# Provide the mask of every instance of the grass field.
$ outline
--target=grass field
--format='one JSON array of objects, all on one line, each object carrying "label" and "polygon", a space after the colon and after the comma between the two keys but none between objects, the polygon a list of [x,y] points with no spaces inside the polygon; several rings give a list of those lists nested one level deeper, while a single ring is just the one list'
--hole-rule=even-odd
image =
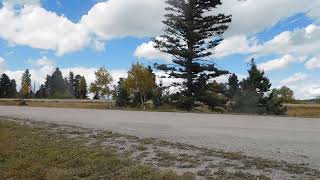
[{"label": "grass field", "polygon": [[[86,100],[82,101],[72,100],[25,100],[26,104],[24,104],[24,105],[32,107],[41,107],[64,108],[69,108],[92,109],[107,109],[113,106],[111,105],[113,104],[107,104],[106,102],[102,101],[94,101]],[[286,114],[287,116],[294,117],[320,117],[320,104],[288,104],[284,106],[286,106],[288,110]],[[4,99],[0,100],[0,105],[8,105],[17,106],[21,105],[22,100],[7,100]],[[150,111],[176,112],[179,111],[175,108],[168,106],[163,106],[165,107],[160,107],[157,109],[151,109]],[[138,110],[140,109],[127,108],[123,110]]]},{"label": "grass field", "polygon": [[119,156],[107,149],[103,149],[99,146],[86,146],[81,140],[71,140],[61,135],[48,132],[45,128],[37,127],[32,128],[28,126],[22,125],[8,121],[0,120],[0,179],[28,179],[32,180],[45,179],[57,180],[78,179],[112,179],[116,180],[127,179],[166,179],[170,180],[181,179],[192,179],[194,176],[186,175],[179,176],[172,171],[159,171],[146,166],[137,165],[128,159]]},{"label": "grass field", "polygon": [[297,117],[320,117],[320,104],[288,104],[290,105],[286,105],[288,110],[287,109],[287,114],[288,116]]}]

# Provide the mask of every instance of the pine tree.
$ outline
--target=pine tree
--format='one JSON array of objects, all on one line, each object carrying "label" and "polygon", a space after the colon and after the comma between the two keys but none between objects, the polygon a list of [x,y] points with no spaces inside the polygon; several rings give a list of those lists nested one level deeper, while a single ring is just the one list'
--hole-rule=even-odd
[{"label": "pine tree", "polygon": [[233,75],[229,75],[231,76],[229,77],[227,85],[228,85],[228,95],[230,99],[233,99],[238,91],[239,91],[239,82],[238,78],[236,74],[231,74]]},{"label": "pine tree", "polygon": [[255,91],[258,95],[262,96],[266,93],[270,91],[271,85],[270,80],[265,76],[265,72],[258,69],[254,59],[252,59],[250,63],[251,68],[248,70],[249,76],[248,78],[243,80],[240,84],[242,88],[242,89],[247,90]]},{"label": "pine tree", "polygon": [[67,81],[67,89],[68,93],[74,97],[74,81],[75,81],[74,77],[74,73],[71,71],[70,70],[69,75]]},{"label": "pine tree", "polygon": [[48,98],[47,90],[45,85],[41,85],[39,89],[36,93],[36,95],[35,93],[36,98],[42,99],[43,98]]},{"label": "pine tree", "polygon": [[235,107],[235,111],[247,113],[272,114],[282,114],[285,112],[285,108],[282,106],[283,100],[277,97],[274,92],[270,93],[271,89],[271,85],[270,81],[266,76],[264,71],[259,70],[253,58],[250,64],[250,69],[248,70],[249,76],[240,83],[241,89],[241,94],[237,98]]},{"label": "pine tree", "polygon": [[80,82],[82,77],[80,75],[76,75],[74,79],[73,86],[73,95],[76,99],[80,99],[81,98],[80,89]]},{"label": "pine tree", "polygon": [[9,90],[9,94],[8,97],[11,98],[16,98],[17,96],[17,87],[16,82],[13,78],[10,82]]},{"label": "pine tree", "polygon": [[86,99],[88,98],[87,93],[88,95],[87,86],[86,80],[84,76],[82,76],[80,80],[79,87],[79,91],[80,99]]},{"label": "pine tree", "polygon": [[56,67],[56,69],[52,75],[51,78],[51,88],[53,95],[56,94],[65,94],[66,90],[66,88],[65,83],[61,72],[58,67],[57,69]]},{"label": "pine tree", "polygon": [[173,55],[173,65],[161,64],[163,65],[156,64],[157,69],[164,71],[169,74],[169,77],[183,79],[184,83],[176,83],[172,85],[181,86],[184,90],[180,92],[179,100],[187,110],[191,110],[197,100],[198,102],[200,98],[196,96],[200,89],[196,84],[205,83],[200,86],[204,86],[209,80],[215,78],[228,73],[229,72],[218,69],[210,57],[213,53],[212,49],[218,45],[223,39],[222,35],[226,31],[231,20],[231,16],[222,14],[214,15],[212,11],[218,6],[222,4],[220,0],[168,0],[166,1],[169,6],[165,9],[169,12],[165,16],[166,20],[163,22],[166,26],[164,35],[159,38],[154,39],[155,47],[161,51]]},{"label": "pine tree", "polygon": [[120,78],[118,82],[118,84],[115,89],[115,97],[116,105],[119,107],[124,107],[128,105],[130,101],[129,95],[127,90],[125,86],[125,80],[122,78]]},{"label": "pine tree", "polygon": [[0,80],[0,98],[9,98],[10,94],[10,82],[11,82],[9,77],[5,74],[2,74]]}]

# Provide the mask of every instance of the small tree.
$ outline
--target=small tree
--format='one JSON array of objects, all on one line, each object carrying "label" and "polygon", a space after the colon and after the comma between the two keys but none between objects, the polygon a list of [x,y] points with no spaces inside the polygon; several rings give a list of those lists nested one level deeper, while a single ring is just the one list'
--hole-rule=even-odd
[{"label": "small tree", "polygon": [[20,91],[22,98],[28,98],[30,96],[31,86],[31,75],[28,69],[23,73],[21,80],[21,89]]},{"label": "small tree", "polygon": [[90,91],[101,98],[103,98],[109,101],[112,93],[110,87],[109,87],[113,81],[112,75],[104,68],[101,68],[95,72],[96,79],[90,86]]},{"label": "small tree", "polygon": [[249,76],[240,83],[241,88],[241,92],[236,99],[235,111],[247,113],[257,113],[262,114],[266,113],[271,114],[279,114],[284,112],[282,105],[283,101],[275,96],[274,92],[270,92],[271,85],[270,81],[266,76],[264,71],[259,70],[253,58],[250,64],[250,69],[248,70]]},{"label": "small tree", "polygon": [[291,103],[295,101],[294,94],[294,92],[289,88],[285,86],[284,86],[279,89],[273,89],[273,91],[272,91],[275,96],[283,100],[283,102],[287,103]]},{"label": "small tree", "polygon": [[118,82],[118,84],[115,89],[115,98],[114,96],[116,103],[116,105],[119,107],[124,107],[128,105],[130,101],[129,95],[127,90],[125,86],[125,80],[123,78],[119,78],[121,79]]},{"label": "small tree", "polygon": [[140,100],[140,104],[143,109],[145,109],[145,104],[146,98],[149,93],[153,91],[153,89],[155,86],[155,75],[147,68],[138,63],[133,65],[132,65],[131,69],[128,72],[128,77],[126,81],[125,80],[126,87],[129,93],[133,96],[138,95]]}]

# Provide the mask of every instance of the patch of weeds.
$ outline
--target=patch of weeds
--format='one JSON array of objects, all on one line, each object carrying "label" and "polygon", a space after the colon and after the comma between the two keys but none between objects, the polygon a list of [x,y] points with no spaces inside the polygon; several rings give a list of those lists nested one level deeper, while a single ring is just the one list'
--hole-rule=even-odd
[{"label": "patch of weeds", "polygon": [[146,151],[148,148],[144,145],[140,145],[142,144],[138,145],[134,145],[133,148],[140,151]]},{"label": "patch of weeds", "polygon": [[149,145],[154,143],[155,141],[156,143],[156,139],[152,138],[142,138],[144,139],[140,139],[140,143],[142,143],[144,145]]},{"label": "patch of weeds", "polygon": [[224,152],[223,154],[223,158],[233,160],[239,160],[245,157],[239,152]]},{"label": "patch of weeds", "polygon": [[174,162],[177,161],[177,157],[174,155],[167,152],[162,151],[158,150],[156,152],[156,159],[158,163],[159,166],[162,167],[167,167],[172,166],[176,163]]}]

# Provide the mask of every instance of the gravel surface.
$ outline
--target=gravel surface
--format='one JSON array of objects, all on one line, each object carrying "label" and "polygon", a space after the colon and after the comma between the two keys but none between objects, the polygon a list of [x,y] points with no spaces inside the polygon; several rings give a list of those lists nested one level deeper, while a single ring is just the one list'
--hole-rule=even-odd
[{"label": "gravel surface", "polygon": [[284,160],[293,163],[301,163],[306,164],[315,169],[320,169],[320,119],[315,119],[280,117],[250,116],[242,115],[225,115],[203,114],[184,113],[140,112],[100,110],[68,109],[44,108],[39,108],[4,106],[0,106],[0,116],[4,116],[61,124],[78,126],[86,128],[105,129],[142,137],[149,137],[160,138],[175,142],[180,142],[198,146],[219,149],[227,151],[242,152],[247,155],[255,156],[277,160]]}]

